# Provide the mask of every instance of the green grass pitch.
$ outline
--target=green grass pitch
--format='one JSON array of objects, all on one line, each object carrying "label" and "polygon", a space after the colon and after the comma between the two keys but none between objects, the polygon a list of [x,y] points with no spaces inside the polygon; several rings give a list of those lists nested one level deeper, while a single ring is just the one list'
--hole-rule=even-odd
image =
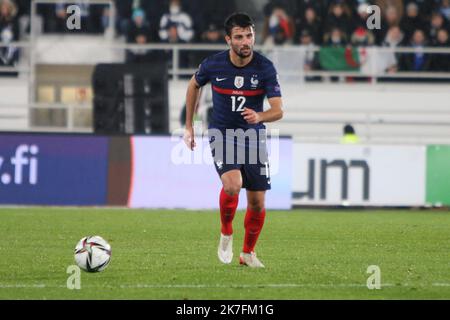
[{"label": "green grass pitch", "polygon": [[[235,219],[234,260],[230,265],[222,265],[216,257],[220,226],[218,213],[210,211],[101,209],[91,208],[1,208],[0,213],[0,299],[274,299],[450,299],[450,213],[443,211],[348,211],[314,210],[268,211],[265,226],[255,249],[266,268],[257,270],[239,265],[238,260],[243,238],[243,212],[238,212]],[[110,242],[112,249],[112,262],[104,272],[92,274],[81,272],[81,290],[67,290],[67,267],[74,264],[73,251],[76,243],[85,235],[100,235]],[[379,266],[381,273],[381,289],[369,290],[366,285],[369,274],[366,269],[371,265]]]}]

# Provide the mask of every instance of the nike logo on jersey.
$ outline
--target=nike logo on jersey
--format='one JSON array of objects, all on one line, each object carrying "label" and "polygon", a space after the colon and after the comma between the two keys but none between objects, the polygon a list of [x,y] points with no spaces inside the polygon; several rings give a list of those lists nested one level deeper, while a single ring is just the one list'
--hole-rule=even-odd
[{"label": "nike logo on jersey", "polygon": [[226,80],[228,78],[216,78],[216,81],[219,82]]}]

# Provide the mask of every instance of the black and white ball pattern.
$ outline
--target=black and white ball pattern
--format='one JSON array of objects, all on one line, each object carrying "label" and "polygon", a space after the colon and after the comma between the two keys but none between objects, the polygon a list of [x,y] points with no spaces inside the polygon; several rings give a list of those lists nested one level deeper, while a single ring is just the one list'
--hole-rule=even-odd
[{"label": "black and white ball pattern", "polygon": [[102,271],[107,267],[110,262],[111,258],[111,247],[108,242],[99,236],[88,236],[81,239],[78,243],[75,248],[75,260],[78,266],[82,269],[88,272],[98,272]]}]

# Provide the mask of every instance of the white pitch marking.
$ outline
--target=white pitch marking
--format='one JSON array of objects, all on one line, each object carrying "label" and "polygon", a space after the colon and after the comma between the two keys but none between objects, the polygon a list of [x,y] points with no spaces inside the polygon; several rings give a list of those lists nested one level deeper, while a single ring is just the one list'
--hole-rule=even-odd
[{"label": "white pitch marking", "polygon": [[[137,288],[135,289],[143,288],[178,289],[185,289],[189,288],[194,289],[217,288],[228,288],[232,289],[245,288],[303,288],[312,288],[365,288],[366,284],[348,284],[342,283],[344,284],[259,284],[261,285],[253,284],[237,284],[221,285],[219,284],[215,285],[205,284],[176,284],[172,285],[154,284],[135,284],[111,286],[113,285],[96,286],[84,285],[83,288],[115,288],[128,289]],[[15,288],[34,289],[59,288],[67,288],[63,285],[30,284],[0,284],[0,289],[11,289]],[[381,287],[425,287],[429,286],[436,287],[450,287],[450,283],[434,283],[430,285],[426,285],[420,284],[416,285],[410,284],[394,284],[386,283],[381,285]]]},{"label": "white pitch marking", "polygon": [[450,287],[450,283],[433,283],[432,286],[439,287]]}]

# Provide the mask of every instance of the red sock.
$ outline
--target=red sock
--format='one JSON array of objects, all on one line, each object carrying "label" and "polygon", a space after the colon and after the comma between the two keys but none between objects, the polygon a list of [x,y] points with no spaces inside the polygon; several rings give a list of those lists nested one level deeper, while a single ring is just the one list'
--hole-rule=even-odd
[{"label": "red sock", "polygon": [[223,235],[231,235],[233,232],[232,226],[232,222],[234,218],[238,204],[239,196],[238,194],[231,196],[226,193],[222,187],[220,195],[220,204],[221,226],[221,231]]},{"label": "red sock", "polygon": [[264,208],[261,212],[256,212],[251,210],[247,208],[247,210],[244,222],[245,232],[245,236],[243,250],[244,253],[249,253],[253,252],[260,233],[263,227],[266,213]]}]

